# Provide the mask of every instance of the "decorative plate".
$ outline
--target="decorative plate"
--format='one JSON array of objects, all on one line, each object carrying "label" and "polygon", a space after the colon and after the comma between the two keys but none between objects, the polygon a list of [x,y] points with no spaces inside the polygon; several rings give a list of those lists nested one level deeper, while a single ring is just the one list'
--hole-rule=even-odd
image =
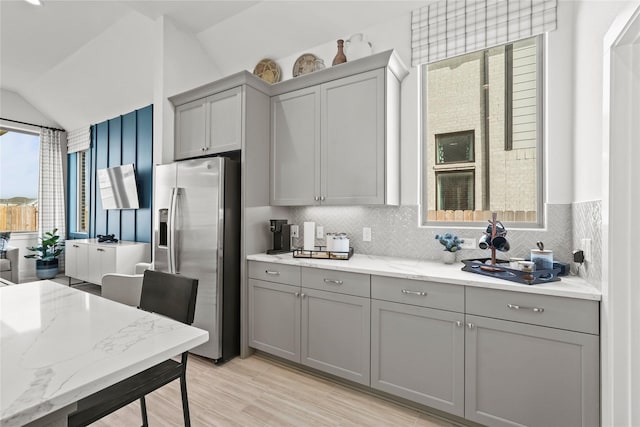
[{"label": "decorative plate", "polygon": [[317,66],[319,63],[323,63],[323,61],[313,54],[307,53],[303,54],[295,61],[292,72],[293,77],[295,77],[313,72],[321,68]]},{"label": "decorative plate", "polygon": [[265,58],[260,61],[254,68],[253,74],[259,77],[263,80],[271,84],[276,83],[280,81],[282,75],[281,70],[277,63],[271,59]]}]

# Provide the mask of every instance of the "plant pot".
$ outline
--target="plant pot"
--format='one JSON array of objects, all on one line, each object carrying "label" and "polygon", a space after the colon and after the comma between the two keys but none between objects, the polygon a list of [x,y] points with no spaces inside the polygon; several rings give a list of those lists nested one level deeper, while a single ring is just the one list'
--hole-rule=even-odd
[{"label": "plant pot", "polygon": [[59,270],[58,259],[51,260],[36,260],[36,276],[40,279],[50,279],[56,277]]},{"label": "plant pot", "polygon": [[444,251],[443,254],[443,262],[446,264],[452,264],[455,262],[456,258],[456,252]]}]

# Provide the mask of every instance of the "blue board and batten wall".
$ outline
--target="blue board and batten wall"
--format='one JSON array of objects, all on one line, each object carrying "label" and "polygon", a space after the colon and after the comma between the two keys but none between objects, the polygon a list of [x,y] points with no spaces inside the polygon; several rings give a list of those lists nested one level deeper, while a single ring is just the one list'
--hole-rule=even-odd
[{"label": "blue board and batten wall", "polygon": [[[89,186],[90,198],[89,220],[90,224],[88,235],[74,232],[76,221],[77,167],[76,154],[69,155],[69,234],[71,238],[95,237],[99,235],[113,234],[120,240],[143,242],[150,243],[152,238],[153,146],[153,110],[152,105],[95,125],[91,126],[90,171],[90,182]],[[112,210],[103,210],[97,182],[97,170],[131,163],[134,163],[139,199],[140,209]]]}]

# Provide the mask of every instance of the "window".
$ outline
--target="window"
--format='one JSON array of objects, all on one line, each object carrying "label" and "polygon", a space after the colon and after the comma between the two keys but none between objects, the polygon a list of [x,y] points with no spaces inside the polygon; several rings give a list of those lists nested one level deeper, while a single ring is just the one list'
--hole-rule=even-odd
[{"label": "window", "polygon": [[88,150],[77,152],[77,184],[76,188],[77,194],[77,202],[76,206],[77,210],[76,215],[76,233],[89,233],[89,176],[90,166]]},{"label": "window", "polygon": [[422,215],[426,224],[432,221],[466,222],[471,221],[486,221],[491,212],[496,212],[503,222],[517,222],[523,225],[536,225],[540,223],[541,201],[541,107],[541,63],[542,35],[508,44],[450,58],[422,66],[424,101],[422,163]]},{"label": "window", "polygon": [[38,228],[38,190],[39,168],[39,153],[40,139],[38,134],[6,128],[0,128],[0,230],[16,232],[35,232]]}]

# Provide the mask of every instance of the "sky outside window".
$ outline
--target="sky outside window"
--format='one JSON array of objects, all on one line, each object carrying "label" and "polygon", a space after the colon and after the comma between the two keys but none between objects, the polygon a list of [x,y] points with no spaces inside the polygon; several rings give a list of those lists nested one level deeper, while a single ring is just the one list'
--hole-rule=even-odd
[{"label": "sky outside window", "polygon": [[38,193],[39,163],[39,135],[23,133],[14,131],[10,131],[0,137],[0,199],[7,199],[15,197],[23,197],[36,200]]}]

